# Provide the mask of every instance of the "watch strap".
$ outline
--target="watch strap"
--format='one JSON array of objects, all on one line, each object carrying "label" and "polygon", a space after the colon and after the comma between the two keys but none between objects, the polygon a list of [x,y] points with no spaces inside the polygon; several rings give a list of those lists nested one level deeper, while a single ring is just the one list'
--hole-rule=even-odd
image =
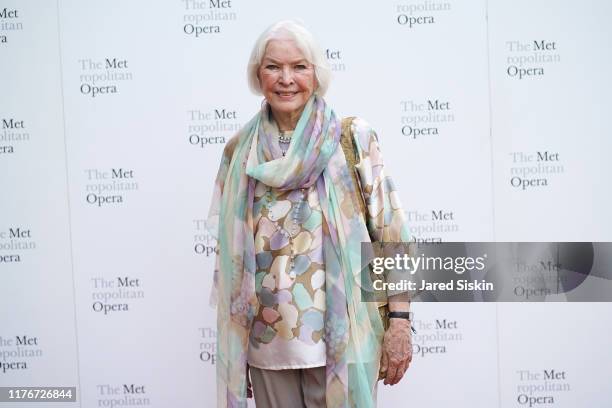
[{"label": "watch strap", "polygon": [[400,318],[412,321],[413,319],[413,313],[411,312],[403,312],[395,311],[391,311],[388,313],[388,317],[391,318]]},{"label": "watch strap", "polygon": [[[389,319],[394,318],[399,318],[404,319],[409,321],[413,321],[413,313],[411,312],[406,312],[390,311],[392,312],[388,312],[387,317],[388,315]],[[411,325],[411,328],[412,332],[416,334],[416,332],[415,328]]]}]

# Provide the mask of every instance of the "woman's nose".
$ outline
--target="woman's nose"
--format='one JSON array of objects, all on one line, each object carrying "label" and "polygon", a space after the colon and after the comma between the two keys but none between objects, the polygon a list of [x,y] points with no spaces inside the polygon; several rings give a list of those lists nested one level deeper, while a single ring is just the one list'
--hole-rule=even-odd
[{"label": "woman's nose", "polygon": [[281,72],[280,81],[283,83],[291,83],[293,80],[293,73],[292,73],[290,68],[286,67],[281,70]]}]

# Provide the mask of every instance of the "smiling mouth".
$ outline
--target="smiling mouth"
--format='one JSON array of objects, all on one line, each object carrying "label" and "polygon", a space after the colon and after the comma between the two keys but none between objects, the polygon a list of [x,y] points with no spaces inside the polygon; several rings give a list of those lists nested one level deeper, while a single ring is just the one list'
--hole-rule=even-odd
[{"label": "smiling mouth", "polygon": [[282,98],[291,98],[297,94],[299,92],[275,92],[275,94]]}]

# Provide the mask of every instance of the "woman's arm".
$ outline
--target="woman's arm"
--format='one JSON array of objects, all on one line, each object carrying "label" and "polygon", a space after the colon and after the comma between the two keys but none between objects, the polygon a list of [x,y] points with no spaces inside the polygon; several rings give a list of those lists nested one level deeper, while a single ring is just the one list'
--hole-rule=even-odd
[{"label": "woman's arm", "polygon": [[[353,122],[352,132],[359,157],[357,168],[362,191],[367,210],[366,223],[372,240],[379,242],[409,242],[409,235],[404,212],[400,202],[399,197],[392,180],[386,173],[377,135],[373,129],[363,120],[356,118]],[[381,369],[386,375],[384,383],[392,385],[400,381],[412,360],[411,329],[411,321],[401,318],[391,318],[389,327],[384,336]],[[408,292],[388,293],[389,312],[410,312],[410,300]]]}]

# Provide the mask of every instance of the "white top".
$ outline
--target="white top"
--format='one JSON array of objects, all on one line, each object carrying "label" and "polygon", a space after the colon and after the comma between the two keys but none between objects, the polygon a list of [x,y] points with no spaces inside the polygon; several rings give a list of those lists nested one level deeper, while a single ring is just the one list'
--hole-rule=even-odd
[{"label": "white top", "polygon": [[279,370],[326,366],[326,350],[324,338],[325,296],[325,275],[322,242],[322,214],[316,188],[282,191],[269,187],[258,181],[256,185],[253,214],[255,227],[255,250],[257,266],[255,281],[259,310],[253,320],[249,338],[248,363],[257,368]]}]

